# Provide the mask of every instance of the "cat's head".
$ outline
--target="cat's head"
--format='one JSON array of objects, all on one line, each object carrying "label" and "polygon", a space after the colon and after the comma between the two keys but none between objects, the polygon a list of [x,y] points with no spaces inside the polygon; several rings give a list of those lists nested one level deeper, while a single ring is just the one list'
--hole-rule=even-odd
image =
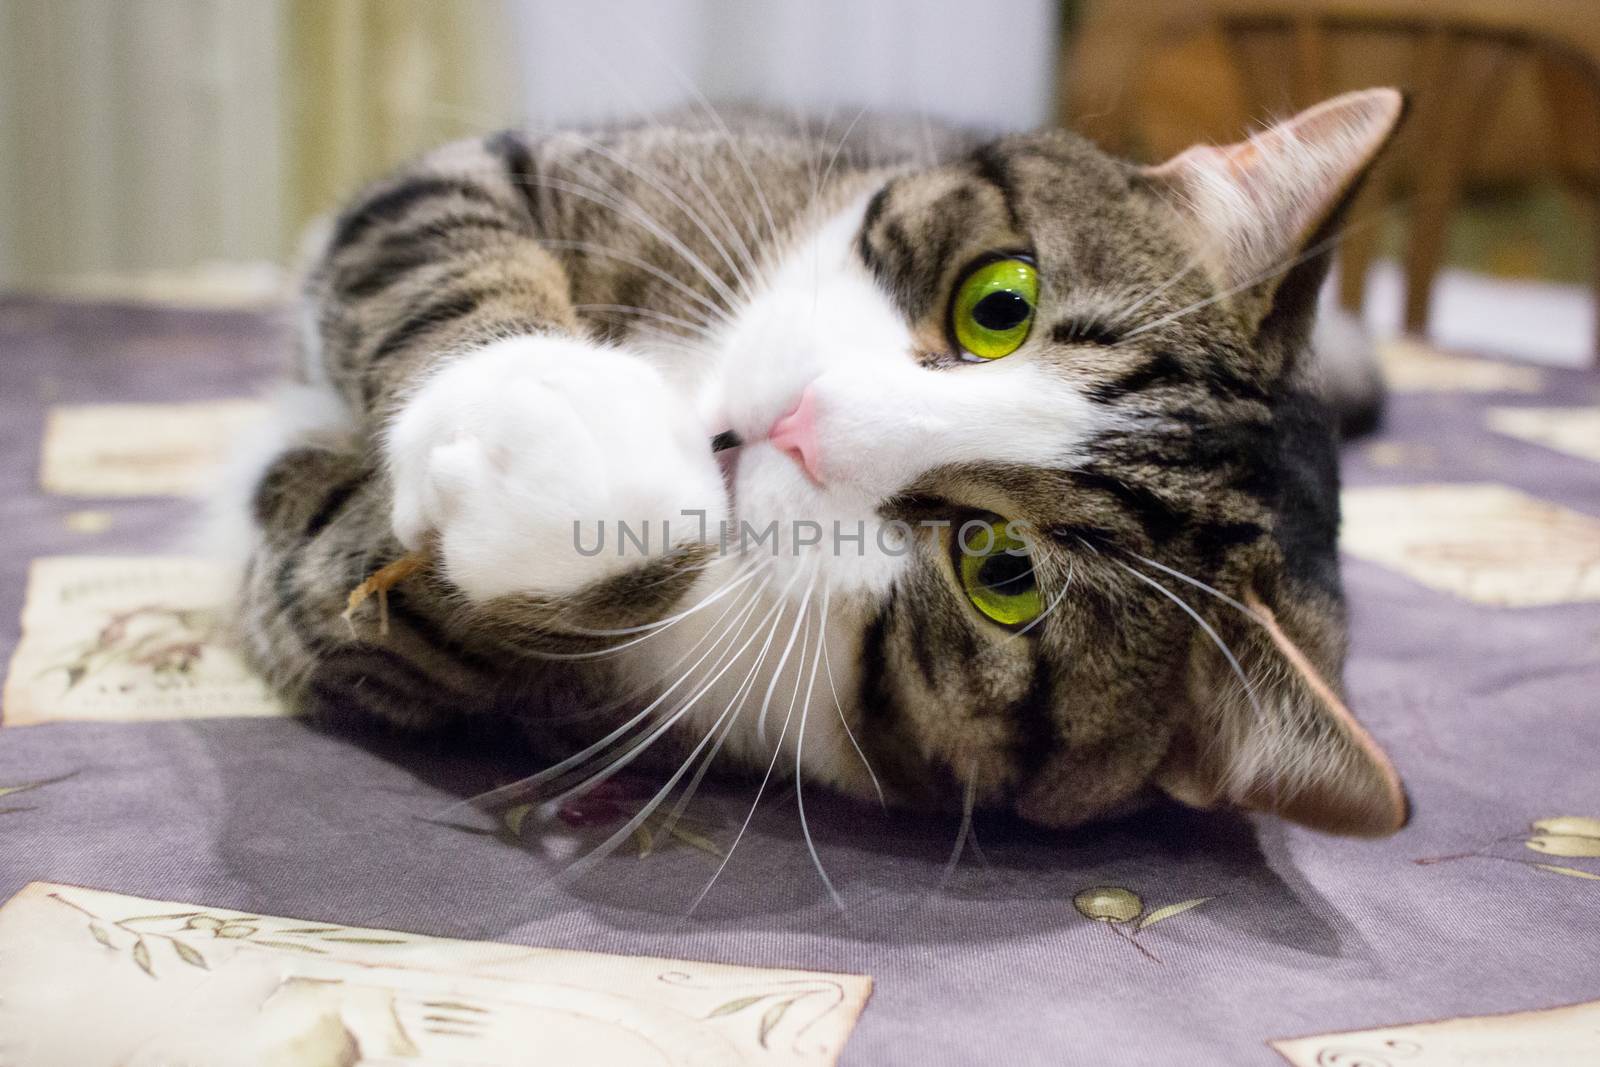
[{"label": "cat's head", "polygon": [[[1330,238],[1358,180],[1393,133],[1404,106],[1398,92],[1378,89],[1339,97],[1233,146],[1193,148],[1157,168],[1120,163],[1065,131],[1006,137],[938,167],[898,172],[799,241],[721,338],[725,419],[745,440],[734,479],[736,513],[753,535],[778,527],[777,588],[831,602],[830,664],[861,749],[886,787],[913,804],[1003,806],[1046,825],[1071,825],[1121,809],[1155,787],[1189,802],[1269,810],[1329,831],[1380,835],[1403,824],[1406,804],[1395,771],[1340,701],[1346,630],[1336,551],[1338,510],[1335,444],[1326,407],[1314,394],[1307,342]],[[816,743],[803,773],[861,788],[845,745]],[[812,730],[840,732],[839,716],[816,714]]]}]

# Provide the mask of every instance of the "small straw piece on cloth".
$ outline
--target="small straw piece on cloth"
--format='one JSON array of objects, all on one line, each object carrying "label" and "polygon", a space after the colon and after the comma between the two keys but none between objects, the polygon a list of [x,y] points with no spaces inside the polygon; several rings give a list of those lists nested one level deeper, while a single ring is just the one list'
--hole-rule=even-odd
[{"label": "small straw piece on cloth", "polygon": [[376,594],[378,601],[379,633],[387,637],[388,628],[387,594],[391,588],[425,568],[431,562],[426,552],[411,552],[384,566],[368,577],[351,591],[348,597],[346,609],[341,616],[354,632],[353,614],[367,599]]}]

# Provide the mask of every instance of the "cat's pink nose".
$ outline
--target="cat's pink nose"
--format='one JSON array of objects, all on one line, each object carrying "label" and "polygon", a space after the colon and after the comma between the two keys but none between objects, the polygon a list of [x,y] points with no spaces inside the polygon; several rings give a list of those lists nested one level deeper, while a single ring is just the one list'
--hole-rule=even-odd
[{"label": "cat's pink nose", "polygon": [[815,416],[815,403],[812,386],[807,385],[794,408],[775,422],[768,433],[769,440],[776,448],[793,456],[814,483],[821,484],[817,466],[820,458],[816,439]]}]

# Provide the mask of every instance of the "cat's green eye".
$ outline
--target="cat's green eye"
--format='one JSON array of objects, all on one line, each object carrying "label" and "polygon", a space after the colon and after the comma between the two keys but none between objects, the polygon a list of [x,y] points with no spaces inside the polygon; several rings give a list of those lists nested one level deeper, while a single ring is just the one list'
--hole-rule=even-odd
[{"label": "cat's green eye", "polygon": [[965,352],[980,359],[989,360],[1006,356],[1017,350],[1027,338],[1033,321],[1039,290],[1037,270],[1032,263],[1020,258],[1004,258],[990,261],[969,272],[959,284],[951,304],[951,329],[956,341]]},{"label": "cat's green eye", "polygon": [[956,567],[964,591],[975,608],[986,617],[1002,626],[1017,627],[1033,622],[1042,612],[1042,601],[1027,543],[1016,536],[1000,521],[972,521],[959,528],[954,547]]}]

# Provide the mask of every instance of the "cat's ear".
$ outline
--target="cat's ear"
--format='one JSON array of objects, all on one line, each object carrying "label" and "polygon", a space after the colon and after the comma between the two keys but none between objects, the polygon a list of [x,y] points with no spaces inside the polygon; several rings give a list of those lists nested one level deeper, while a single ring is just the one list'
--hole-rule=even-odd
[{"label": "cat's ear", "polygon": [[1141,173],[1190,225],[1194,243],[1223,290],[1247,293],[1260,286],[1259,295],[1268,299],[1296,257],[1314,248],[1330,234],[1361,179],[1396,130],[1405,109],[1404,96],[1396,89],[1382,88],[1344,93],[1231,146],[1193,146],[1159,166],[1145,168]]},{"label": "cat's ear", "polygon": [[1273,813],[1318,830],[1362,836],[1383,836],[1401,829],[1407,820],[1407,802],[1401,782],[1389,759],[1347,708],[1337,685],[1343,626],[1332,626],[1320,609],[1286,600],[1276,612],[1254,592],[1246,590],[1243,606],[1252,614],[1218,622],[1216,636],[1197,634],[1191,663],[1189,693],[1193,717],[1180,728],[1172,749],[1156,776],[1156,784],[1177,800],[1199,807],[1228,806]]}]

